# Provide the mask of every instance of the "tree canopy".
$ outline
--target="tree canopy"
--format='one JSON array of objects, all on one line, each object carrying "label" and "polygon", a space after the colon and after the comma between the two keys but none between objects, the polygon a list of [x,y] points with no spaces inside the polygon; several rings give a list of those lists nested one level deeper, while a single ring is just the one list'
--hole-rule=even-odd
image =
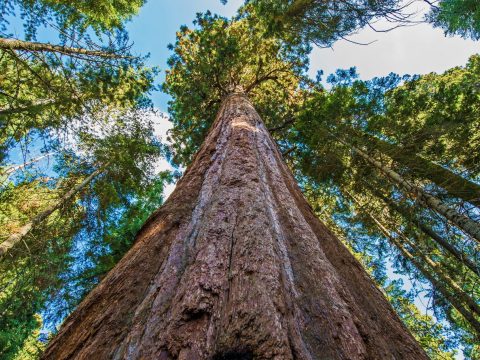
[{"label": "tree canopy", "polygon": [[177,34],[177,42],[170,47],[174,52],[168,62],[169,66],[163,90],[172,96],[169,109],[174,126],[171,137],[174,142],[175,160],[180,163],[187,163],[203,139],[224,96],[236,89],[245,92],[256,105],[267,123],[278,123],[277,113],[287,117],[295,97],[299,97],[306,79],[301,74],[307,63],[308,47],[287,45],[279,39],[267,37],[262,24],[245,14],[241,14],[237,19],[230,20],[208,13],[198,15],[194,23],[197,28],[191,29],[183,26]]}]

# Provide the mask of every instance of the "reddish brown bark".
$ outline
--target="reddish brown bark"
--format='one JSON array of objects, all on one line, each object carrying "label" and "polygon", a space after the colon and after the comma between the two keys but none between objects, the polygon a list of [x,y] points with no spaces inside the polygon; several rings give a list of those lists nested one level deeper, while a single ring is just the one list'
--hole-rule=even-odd
[{"label": "reddish brown bark", "polygon": [[233,94],[226,99],[203,146],[168,200],[149,220],[138,235],[135,245],[119,263],[66,321],[44,355],[45,359],[279,359],[426,359],[426,355],[401,323],[384,297],[349,251],[317,219],[304,198],[255,110],[242,94]]}]

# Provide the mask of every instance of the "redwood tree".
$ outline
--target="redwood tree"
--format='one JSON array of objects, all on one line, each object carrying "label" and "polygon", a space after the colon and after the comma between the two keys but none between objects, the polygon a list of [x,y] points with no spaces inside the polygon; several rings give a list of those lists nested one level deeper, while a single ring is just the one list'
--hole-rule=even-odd
[{"label": "redwood tree", "polygon": [[135,245],[120,262],[67,320],[45,353],[45,359],[92,358],[207,359],[211,358],[312,359],[330,358],[343,359],[422,359],[427,357],[396,316],[385,298],[352,255],[319,221],[310,209],[256,111],[243,93],[231,93],[225,97],[217,118],[199,152],[165,205],[152,215],[138,235]]},{"label": "redwood tree", "polygon": [[[183,29],[179,33],[165,89],[175,97],[170,109],[175,121],[176,159],[187,161],[210,123],[209,130],[202,145],[166,203],[150,217],[137,236],[134,246],[68,318],[44,354],[45,359],[327,359],[427,359],[426,355],[398,318],[384,296],[350,252],[317,218],[306,201],[254,106],[272,110],[265,99],[271,99],[281,113],[289,111],[284,98],[301,91],[298,75],[299,64],[278,41],[264,38],[254,22],[244,17],[233,22],[207,14],[198,16],[198,30]],[[212,114],[218,109],[217,115],[212,124]]]}]

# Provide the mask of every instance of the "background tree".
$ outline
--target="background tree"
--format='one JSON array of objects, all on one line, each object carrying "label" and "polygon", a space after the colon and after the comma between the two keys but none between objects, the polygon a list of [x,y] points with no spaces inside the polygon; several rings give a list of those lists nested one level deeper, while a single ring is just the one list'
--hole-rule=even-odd
[{"label": "background tree", "polygon": [[[434,307],[437,318],[450,320],[466,347],[468,353],[474,358],[476,337],[478,333],[478,246],[472,237],[458,230],[455,224],[410,192],[411,188],[403,186],[405,181],[440,199],[446,205],[474,223],[479,222],[476,214],[478,187],[475,168],[464,167],[460,142],[475,149],[476,93],[473,89],[478,78],[474,66],[476,57],[472,57],[465,68],[456,68],[439,75],[434,74],[404,79],[392,74],[386,78],[365,82],[355,80],[355,70],[339,71],[328,79],[334,87],[329,91],[316,89],[296,116],[291,128],[281,130],[293,146],[293,151],[289,153],[289,161],[297,170],[297,176],[305,186],[316,189],[330,188],[331,196],[347,204],[353,202],[361,223],[389,243],[388,247],[395,246],[411,265],[403,268],[405,272],[427,280],[433,288]],[[402,179],[399,183],[386,174],[391,170]],[[355,204],[355,199],[364,199],[366,195],[368,200],[361,202]],[[448,151],[458,144],[458,151]],[[365,239],[359,238],[356,242],[361,243]],[[465,159],[471,159],[466,152]]]},{"label": "background tree", "polygon": [[443,29],[447,35],[459,35],[465,38],[470,38],[476,40],[480,39],[480,5],[475,0],[442,0],[436,3],[431,3],[432,10],[427,16],[428,21],[432,23],[435,27],[439,27]]},{"label": "background tree", "polygon": [[[80,122],[77,129],[71,127],[70,148],[57,153],[57,176],[45,184],[27,181],[25,186],[32,189],[32,195],[39,197],[38,205],[35,209],[33,199],[26,197],[27,193],[18,182],[11,182],[2,194],[9,197],[6,209],[2,214],[5,232],[1,238],[2,244],[26,224],[30,223],[38,214],[54,205],[56,209],[24,234],[1,260],[2,277],[0,281],[3,287],[1,308],[5,342],[5,356],[13,356],[33,328],[24,325],[29,321],[36,325],[35,316],[56,293],[69,297],[68,304],[72,308],[80,298],[61,289],[73,287],[74,282],[66,276],[72,268],[79,272],[77,281],[83,281],[85,287],[96,281],[88,275],[84,275],[79,271],[84,268],[78,260],[79,248],[88,247],[88,241],[94,234],[93,229],[103,226],[114,216],[126,211],[132,206],[129,202],[140,196],[153,180],[153,165],[160,152],[158,140],[153,136],[150,112],[128,111],[130,112],[104,113],[103,125],[100,129],[84,128]],[[64,313],[57,309],[51,313],[56,315],[56,320],[48,320],[56,325]],[[55,228],[61,239],[62,249],[51,233]],[[108,239],[99,236],[98,243],[108,248]],[[161,190],[165,178],[159,178],[156,189]],[[24,326],[25,331],[16,337],[12,335]],[[23,202],[15,205],[14,196]],[[71,193],[72,197],[66,198],[65,193]],[[25,214],[21,212],[22,208],[29,211]],[[161,202],[161,193],[156,196]],[[103,253],[110,253],[107,248]],[[45,196],[44,191],[51,195]]]}]

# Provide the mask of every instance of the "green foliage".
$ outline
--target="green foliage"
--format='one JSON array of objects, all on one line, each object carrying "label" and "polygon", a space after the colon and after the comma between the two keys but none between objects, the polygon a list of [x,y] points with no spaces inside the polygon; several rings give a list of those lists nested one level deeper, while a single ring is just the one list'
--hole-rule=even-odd
[{"label": "green foliage", "polygon": [[410,151],[422,155],[427,158],[459,171],[470,177],[474,177],[479,174],[480,134],[478,130],[480,126],[480,93],[479,89],[480,69],[480,55],[472,55],[465,67],[456,67],[441,74],[431,73],[410,81],[399,87],[387,93],[385,100],[385,115],[376,119],[371,126],[373,131],[378,131]]},{"label": "green foliage", "polygon": [[100,242],[95,241],[94,247],[96,251],[89,254],[94,265],[85,271],[84,277],[100,279],[117,263],[130,248],[134,242],[136,235],[146,221],[162,204],[164,200],[163,196],[164,188],[166,183],[171,183],[173,179],[169,172],[161,173],[146,187],[137,192],[132,198],[128,200],[128,205],[123,209],[120,217],[114,216],[118,209],[110,210],[111,215],[107,217],[106,225],[102,227],[102,232],[103,236]]},{"label": "green foliage", "polygon": [[480,40],[480,3],[475,0],[441,0],[433,7],[431,12],[427,16],[427,20],[432,23],[435,27],[439,27],[443,29],[446,35],[459,35],[465,38],[470,38],[474,40]]},{"label": "green foliage", "polygon": [[39,339],[41,335],[41,329],[42,323],[40,315],[35,315],[34,318],[37,321],[36,326],[29,336],[24,342],[20,351],[18,351],[13,360],[32,360],[40,358],[41,354],[46,349],[46,344]]},{"label": "green foliage", "polygon": [[434,322],[431,316],[421,313],[408,297],[406,293],[396,281],[392,281],[385,289],[388,299],[397,313],[398,313],[404,323],[427,353],[432,360],[455,359],[455,352],[451,351],[446,340],[445,331],[442,325]]},{"label": "green foliage", "polygon": [[319,46],[330,46],[336,41],[344,38],[359,29],[371,24],[376,20],[383,18],[393,22],[403,22],[407,20],[409,14],[404,14],[403,9],[398,0],[384,0],[374,1],[360,0],[340,1],[330,0],[326,1],[306,0],[254,0],[247,2],[253,5],[260,18],[272,32],[292,43],[300,41],[306,43],[313,43]]},{"label": "green foliage", "polygon": [[47,24],[53,20],[62,30],[66,30],[74,28],[83,31],[91,28],[97,31],[107,31],[122,28],[125,21],[129,19],[138,12],[140,8],[143,4],[145,0],[99,0],[93,1],[71,0],[5,0],[0,6],[0,14],[2,14],[2,18],[0,18],[0,31],[8,25],[7,16],[20,14],[24,22],[25,29],[29,37],[34,36],[38,27]]}]

